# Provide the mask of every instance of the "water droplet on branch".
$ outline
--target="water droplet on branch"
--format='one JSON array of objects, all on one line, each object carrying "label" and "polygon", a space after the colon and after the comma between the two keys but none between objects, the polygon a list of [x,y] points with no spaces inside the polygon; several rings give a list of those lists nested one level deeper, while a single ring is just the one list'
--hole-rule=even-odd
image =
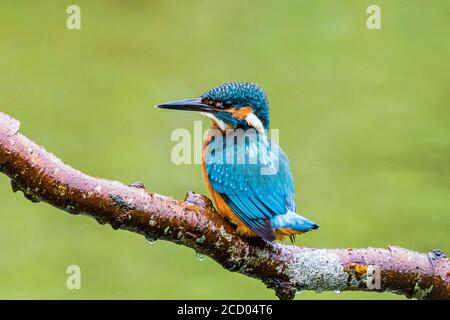
[{"label": "water droplet on branch", "polygon": [[197,260],[201,261],[205,260],[206,256],[204,254],[197,252],[196,251],[196,256]]}]

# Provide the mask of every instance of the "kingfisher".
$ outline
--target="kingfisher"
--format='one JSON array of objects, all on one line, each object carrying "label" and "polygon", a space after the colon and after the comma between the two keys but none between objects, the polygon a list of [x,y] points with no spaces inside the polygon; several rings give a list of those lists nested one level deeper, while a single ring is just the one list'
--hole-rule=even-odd
[{"label": "kingfisher", "polygon": [[156,106],[160,108],[198,112],[212,120],[212,126],[205,135],[202,150],[202,169],[204,181],[218,213],[230,220],[235,225],[237,234],[249,237],[259,237],[270,242],[288,237],[293,241],[296,235],[318,228],[318,224],[298,214],[296,209],[293,179],[288,158],[279,146],[268,137],[270,120],[268,99],[263,89],[255,83],[245,82],[233,82],[219,85],[209,90],[198,98],[168,102]]}]

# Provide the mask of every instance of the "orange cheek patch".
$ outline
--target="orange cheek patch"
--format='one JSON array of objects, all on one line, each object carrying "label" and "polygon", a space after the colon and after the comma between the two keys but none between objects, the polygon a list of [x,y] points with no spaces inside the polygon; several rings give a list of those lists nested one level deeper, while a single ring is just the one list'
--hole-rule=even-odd
[{"label": "orange cheek patch", "polygon": [[237,109],[233,108],[225,111],[232,113],[233,117],[238,118],[236,119],[242,120],[246,118],[252,111],[252,108],[248,106]]}]

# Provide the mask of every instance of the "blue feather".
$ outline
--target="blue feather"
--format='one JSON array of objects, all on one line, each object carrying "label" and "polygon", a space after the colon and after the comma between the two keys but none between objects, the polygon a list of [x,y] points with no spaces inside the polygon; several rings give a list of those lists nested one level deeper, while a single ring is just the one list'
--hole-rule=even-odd
[{"label": "blue feather", "polygon": [[[214,190],[221,195],[233,212],[257,234],[267,240],[271,241],[275,239],[273,228],[290,228],[301,231],[306,231],[318,227],[315,223],[294,213],[296,209],[294,198],[294,186],[288,158],[278,145],[273,142],[264,135],[257,133],[253,130],[235,130],[234,134],[238,139],[226,137],[213,139],[207,146],[205,162],[207,175]],[[243,157],[245,161],[236,162]]]}]

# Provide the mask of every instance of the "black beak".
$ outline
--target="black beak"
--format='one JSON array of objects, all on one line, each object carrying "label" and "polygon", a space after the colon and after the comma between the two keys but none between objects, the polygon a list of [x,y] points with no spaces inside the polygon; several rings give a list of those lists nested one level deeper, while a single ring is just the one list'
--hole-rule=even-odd
[{"label": "black beak", "polygon": [[219,109],[209,105],[203,103],[200,98],[196,98],[198,99],[190,99],[174,101],[161,104],[158,104],[156,107],[165,109],[180,110],[188,111],[207,112],[209,113],[219,111]]}]

